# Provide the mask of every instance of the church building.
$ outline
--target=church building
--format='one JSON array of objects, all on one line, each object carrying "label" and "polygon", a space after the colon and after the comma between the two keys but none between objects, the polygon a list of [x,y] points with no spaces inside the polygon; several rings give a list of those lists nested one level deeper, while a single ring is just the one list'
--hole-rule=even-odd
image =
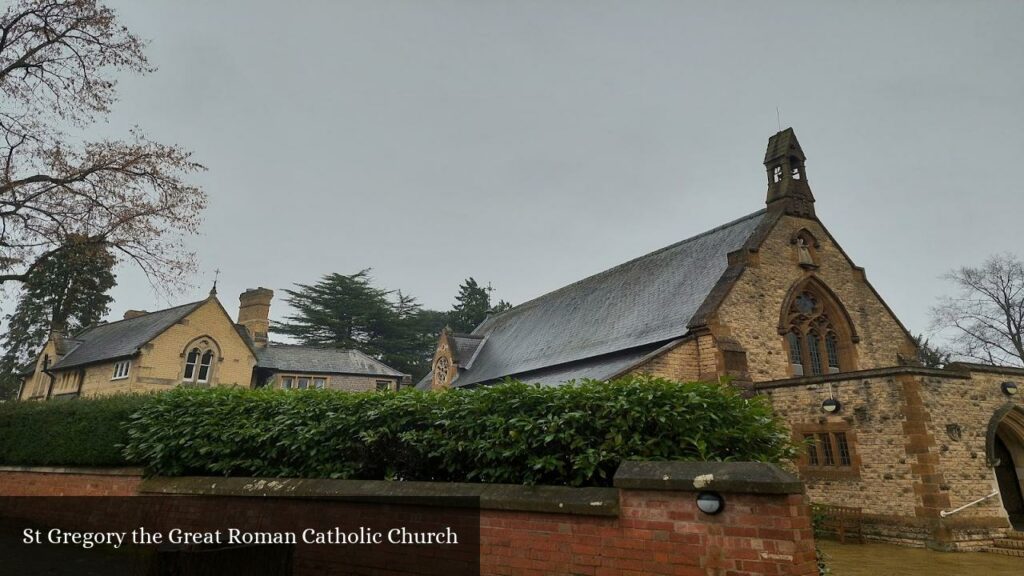
[{"label": "church building", "polygon": [[935,370],[919,366],[914,338],[817,216],[802,149],[791,128],[770,137],[764,159],[768,193],[763,207],[720,226],[579,281],[488,318],[470,334],[441,333],[430,373],[418,385],[421,390],[486,385],[508,377],[552,386],[578,379],[608,380],[624,375],[644,373],[682,381],[715,381],[768,397],[802,449],[795,467],[814,503],[855,508],[870,539],[949,549],[989,548],[1014,523],[1024,522],[1024,403],[1015,392],[1024,380],[1024,369],[962,363]]}]

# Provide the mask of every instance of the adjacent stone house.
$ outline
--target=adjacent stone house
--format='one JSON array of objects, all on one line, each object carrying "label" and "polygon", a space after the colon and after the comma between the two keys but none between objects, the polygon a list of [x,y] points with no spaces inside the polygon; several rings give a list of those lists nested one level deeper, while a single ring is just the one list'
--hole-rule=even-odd
[{"label": "adjacent stone house", "polygon": [[111,394],[161,391],[178,385],[251,387],[268,385],[280,388],[327,388],[353,391],[397,388],[406,376],[374,359],[355,351],[273,344],[268,342],[269,313],[273,292],[263,287],[241,293],[238,322],[233,321],[218,299],[214,290],[203,300],[154,312],[128,310],[122,320],[92,326],[71,337],[54,331],[31,368],[25,373],[19,396],[23,401]]},{"label": "adjacent stone house", "polygon": [[1024,381],[1024,369],[958,363],[940,371],[917,366],[915,340],[816,215],[805,168],[805,156],[791,128],[771,136],[764,160],[768,182],[766,206],[738,219],[544,295],[484,321],[470,334],[441,333],[430,372],[417,386],[426,389],[485,385],[509,377],[551,386],[583,377],[604,380],[627,374],[646,373],[681,380],[722,381],[768,397],[804,450],[797,467],[814,502],[860,508],[870,538],[948,548],[970,548],[988,545],[1014,522],[1024,521],[1024,403],[1014,393],[1016,382]]}]

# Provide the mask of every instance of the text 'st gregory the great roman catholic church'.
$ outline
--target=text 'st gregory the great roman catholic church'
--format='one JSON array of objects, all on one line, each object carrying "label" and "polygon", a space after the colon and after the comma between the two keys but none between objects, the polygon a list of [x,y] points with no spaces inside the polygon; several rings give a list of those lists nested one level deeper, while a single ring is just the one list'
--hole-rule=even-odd
[{"label": "text 'st gregory the great roman catholic church'", "polygon": [[797,466],[813,502],[859,508],[869,537],[950,548],[986,546],[1013,523],[1024,521],[1021,482],[1024,477],[1024,409],[1013,382],[1024,379],[1022,369],[959,363],[940,370],[919,367],[912,336],[817,217],[802,150],[791,128],[771,136],[764,160],[768,182],[766,206],[736,220],[582,280],[487,319],[470,334],[441,334],[430,374],[417,386],[431,389],[483,385],[508,377],[549,385],[587,378],[603,380],[640,372],[680,380],[719,380],[768,397],[803,447]]}]

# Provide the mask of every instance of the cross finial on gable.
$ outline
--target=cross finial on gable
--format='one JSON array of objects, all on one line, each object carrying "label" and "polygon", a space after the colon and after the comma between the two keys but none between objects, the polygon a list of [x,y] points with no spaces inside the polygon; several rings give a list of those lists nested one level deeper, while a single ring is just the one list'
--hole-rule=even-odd
[{"label": "cross finial on gable", "polygon": [[215,278],[211,289],[209,293],[210,296],[217,296],[217,283],[219,278],[220,270],[218,267],[215,271]]}]

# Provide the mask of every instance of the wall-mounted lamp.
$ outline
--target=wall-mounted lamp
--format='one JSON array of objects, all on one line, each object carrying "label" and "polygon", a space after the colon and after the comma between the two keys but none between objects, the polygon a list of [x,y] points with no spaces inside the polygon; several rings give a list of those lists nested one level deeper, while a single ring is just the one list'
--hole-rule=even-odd
[{"label": "wall-mounted lamp", "polygon": [[725,502],[722,496],[715,492],[704,491],[698,494],[696,502],[699,509],[706,514],[711,515],[716,515],[724,510]]},{"label": "wall-mounted lamp", "polygon": [[824,412],[831,414],[837,413],[841,408],[841,403],[837,400],[833,398],[828,398],[822,402],[821,407]]},{"label": "wall-mounted lamp", "polygon": [[1008,396],[1014,396],[1018,391],[1018,385],[1013,382],[1003,382],[1001,385],[1002,392]]}]

